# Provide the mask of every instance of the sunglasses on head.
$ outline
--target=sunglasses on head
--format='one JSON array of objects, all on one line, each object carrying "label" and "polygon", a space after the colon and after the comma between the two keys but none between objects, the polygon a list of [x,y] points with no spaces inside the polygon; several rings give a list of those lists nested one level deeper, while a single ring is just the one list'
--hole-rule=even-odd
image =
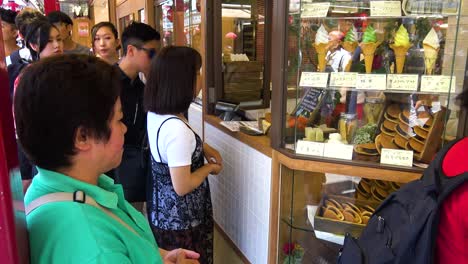
[{"label": "sunglasses on head", "polygon": [[156,49],[151,48],[151,49],[146,48],[142,47],[137,47],[137,49],[146,51],[147,52],[150,59],[152,59],[156,54]]}]

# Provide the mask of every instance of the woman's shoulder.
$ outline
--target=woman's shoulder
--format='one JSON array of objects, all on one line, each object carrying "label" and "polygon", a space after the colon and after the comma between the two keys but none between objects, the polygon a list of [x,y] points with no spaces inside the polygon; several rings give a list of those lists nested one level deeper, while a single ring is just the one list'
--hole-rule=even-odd
[{"label": "woman's shoulder", "polygon": [[150,112],[148,112],[148,129],[151,130],[156,130],[156,131],[160,129],[161,133],[180,134],[185,134],[192,131],[191,130],[188,125],[181,119],[174,115],[161,115]]}]

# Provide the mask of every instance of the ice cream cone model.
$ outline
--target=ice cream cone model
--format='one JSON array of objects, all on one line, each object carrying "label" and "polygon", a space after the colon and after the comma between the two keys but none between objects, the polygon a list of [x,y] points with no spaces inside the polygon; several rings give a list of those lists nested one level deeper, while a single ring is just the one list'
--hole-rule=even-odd
[{"label": "ice cream cone model", "polygon": [[426,70],[426,74],[431,76],[434,72],[435,64],[437,59],[440,46],[440,41],[434,29],[432,28],[424,39],[423,42],[424,54],[424,58]]},{"label": "ice cream cone model", "polygon": [[345,50],[353,54],[358,45],[357,38],[356,40],[357,33],[355,27],[353,26],[354,27],[350,28],[346,34],[342,45]]},{"label": "ice cream cone model", "polygon": [[326,57],[328,50],[328,41],[329,43],[328,37],[328,33],[325,28],[321,25],[316,34],[314,47],[315,47],[318,57],[318,70],[319,72],[323,72],[325,71],[326,63]]},{"label": "ice cream cone model", "polygon": [[394,42],[395,43],[390,45],[390,48],[392,48],[395,54],[396,64],[396,72],[399,74],[403,73],[404,64],[405,62],[408,49],[412,46],[409,40],[409,36],[407,31],[406,28],[402,25],[401,24],[395,36]]},{"label": "ice cream cone model", "polygon": [[365,59],[365,63],[366,73],[370,73],[372,72],[372,68],[375,51],[380,44],[377,40],[375,29],[370,25],[366,28],[366,29],[364,33],[362,41],[360,44],[361,49]]}]

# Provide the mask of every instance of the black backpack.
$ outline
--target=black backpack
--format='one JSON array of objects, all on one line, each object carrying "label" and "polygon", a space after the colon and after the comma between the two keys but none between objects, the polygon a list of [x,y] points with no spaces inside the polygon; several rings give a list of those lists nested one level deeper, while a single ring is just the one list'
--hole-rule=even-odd
[{"label": "black backpack", "polygon": [[338,263],[342,264],[407,263],[416,264],[433,263],[436,237],[438,232],[439,208],[446,197],[454,190],[468,179],[468,171],[453,177],[447,177],[442,170],[442,163],[449,149],[461,140],[456,140],[444,146],[424,172],[421,178],[405,185],[400,189],[388,196],[376,210],[359,238],[355,239],[350,234],[346,234],[345,241],[338,258]]}]

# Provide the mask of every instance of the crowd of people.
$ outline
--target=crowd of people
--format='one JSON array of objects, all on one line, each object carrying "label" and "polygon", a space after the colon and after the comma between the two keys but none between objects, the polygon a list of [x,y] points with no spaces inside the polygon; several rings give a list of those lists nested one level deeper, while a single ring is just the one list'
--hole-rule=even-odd
[{"label": "crowd of people", "polygon": [[149,25],[134,21],[124,29],[120,37],[114,25],[109,22],[97,23],[91,30],[91,49],[72,40],[73,20],[64,12],[54,11],[45,16],[33,9],[25,9],[18,13],[8,10],[1,10],[3,39],[10,85],[23,184],[32,263],[213,263],[213,217],[208,176],[218,174],[223,168],[221,154],[202,140],[190,126],[184,114],[201,89],[197,84],[202,64],[201,55],[193,48],[172,46],[161,48],[160,34]]}]

